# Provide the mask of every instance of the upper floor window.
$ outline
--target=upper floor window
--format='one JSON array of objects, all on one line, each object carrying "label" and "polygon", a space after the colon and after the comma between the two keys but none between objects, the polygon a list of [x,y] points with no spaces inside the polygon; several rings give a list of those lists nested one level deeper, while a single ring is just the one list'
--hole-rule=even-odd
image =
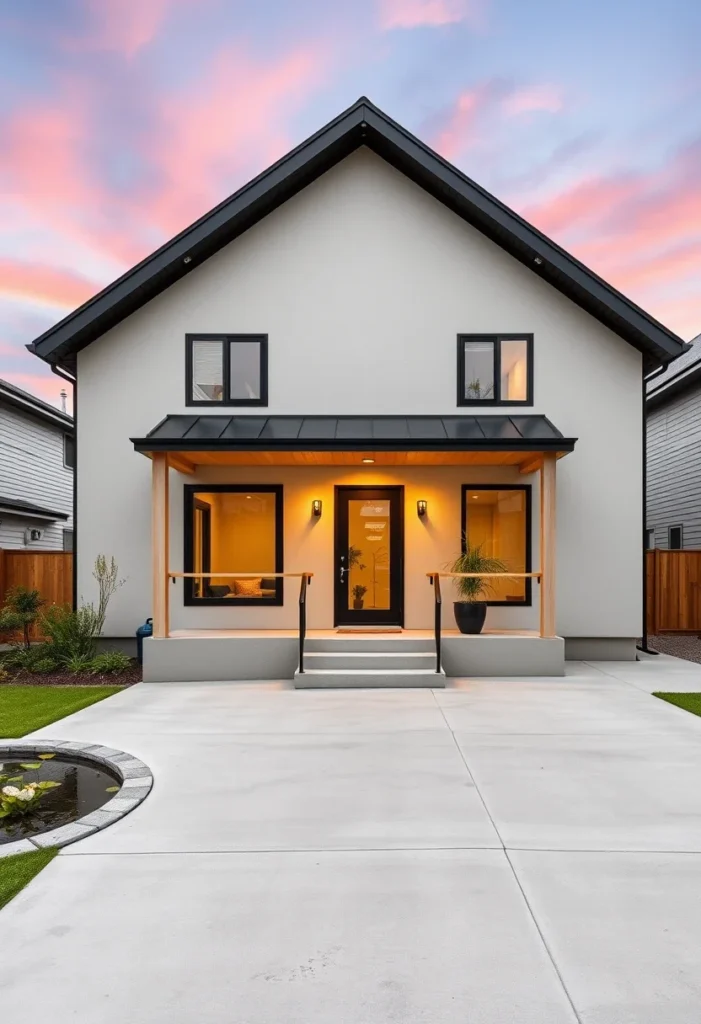
[{"label": "upper floor window", "polygon": [[191,334],[186,336],[186,404],[192,406],[266,406],[268,402],[267,357],[267,335],[237,335]]},{"label": "upper floor window", "polygon": [[533,334],[472,335],[463,334],[458,336],[458,383],[457,402],[459,406],[474,405],[533,405]]},{"label": "upper floor window", "polygon": [[63,439],[63,459],[65,467],[73,469],[75,468],[75,440],[74,435],[64,434]]}]

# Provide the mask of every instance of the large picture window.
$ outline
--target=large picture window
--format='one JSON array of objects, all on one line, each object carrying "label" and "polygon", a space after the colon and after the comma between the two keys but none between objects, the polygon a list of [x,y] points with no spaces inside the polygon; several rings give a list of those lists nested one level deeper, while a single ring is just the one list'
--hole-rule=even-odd
[{"label": "large picture window", "polygon": [[186,404],[192,406],[268,406],[267,358],[267,335],[237,335],[191,334],[186,336]]},{"label": "large picture window", "polygon": [[[466,485],[462,489],[463,549],[467,544],[471,548],[480,546],[484,555],[498,559],[506,565],[508,571],[523,573],[531,571],[531,492],[529,485]],[[487,605],[530,605],[532,600],[532,580],[500,578],[491,580],[491,588],[487,592]]]},{"label": "large picture window", "polygon": [[[283,580],[270,575],[283,571],[283,493],[281,485],[202,485],[185,486],[185,572],[203,573],[198,579],[185,579],[185,604],[248,605],[281,605],[283,601]],[[239,578],[216,576],[216,572],[244,574]]]},{"label": "large picture window", "polygon": [[533,405],[533,334],[509,335],[470,335],[458,335],[458,383],[457,406],[474,405]]}]

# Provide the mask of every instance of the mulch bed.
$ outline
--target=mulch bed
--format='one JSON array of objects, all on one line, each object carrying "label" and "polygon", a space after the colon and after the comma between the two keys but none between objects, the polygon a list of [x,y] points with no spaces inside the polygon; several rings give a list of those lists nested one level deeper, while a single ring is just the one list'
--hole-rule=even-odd
[{"label": "mulch bed", "polygon": [[142,667],[135,662],[126,672],[118,674],[91,674],[87,673],[73,674],[68,672],[30,673],[23,670],[3,680],[0,685],[49,686],[97,686],[102,685],[127,687],[142,681]]},{"label": "mulch bed", "polygon": [[656,651],[695,663],[701,664],[701,638],[694,634],[665,634],[661,635],[648,635],[648,646]]}]

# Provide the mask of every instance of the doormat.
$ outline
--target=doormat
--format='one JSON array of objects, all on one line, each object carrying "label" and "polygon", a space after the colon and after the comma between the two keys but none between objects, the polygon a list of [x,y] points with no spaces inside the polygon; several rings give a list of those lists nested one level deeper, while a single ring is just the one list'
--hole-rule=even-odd
[{"label": "doormat", "polygon": [[388,627],[370,627],[366,628],[358,627],[348,627],[344,628],[340,627],[335,628],[337,633],[353,634],[360,633],[371,633],[375,634],[396,633],[400,633],[403,631],[401,627],[390,626]]}]

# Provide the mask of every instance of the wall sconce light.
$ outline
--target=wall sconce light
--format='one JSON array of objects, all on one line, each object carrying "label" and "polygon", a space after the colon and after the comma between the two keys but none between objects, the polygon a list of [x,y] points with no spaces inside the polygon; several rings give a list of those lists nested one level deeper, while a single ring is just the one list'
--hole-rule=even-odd
[{"label": "wall sconce light", "polygon": [[417,514],[420,518],[426,516],[427,512],[427,500],[417,500]]},{"label": "wall sconce light", "polygon": [[319,498],[312,501],[312,517],[321,517],[322,513],[322,502]]}]

